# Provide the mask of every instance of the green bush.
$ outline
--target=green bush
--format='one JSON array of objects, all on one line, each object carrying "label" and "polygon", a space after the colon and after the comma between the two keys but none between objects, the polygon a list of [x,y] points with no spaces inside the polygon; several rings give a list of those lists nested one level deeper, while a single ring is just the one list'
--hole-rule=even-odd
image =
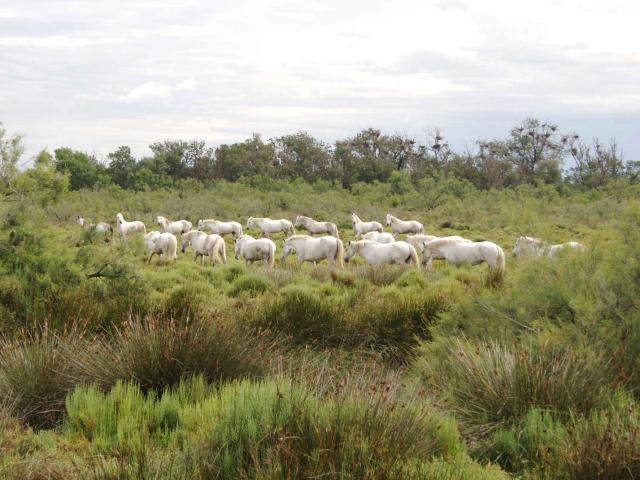
[{"label": "green bush", "polygon": [[483,434],[497,427],[519,421],[532,407],[552,410],[559,414],[581,413],[587,414],[601,403],[604,393],[612,385],[612,377],[607,360],[585,349],[581,352],[565,349],[557,350],[543,346],[536,348],[534,344],[512,349],[495,341],[483,344],[457,340],[452,342],[446,352],[446,358],[427,381],[435,383],[445,393],[449,405],[465,423],[470,430]]},{"label": "green bush", "polygon": [[254,295],[263,293],[271,288],[271,283],[265,277],[255,274],[248,274],[240,275],[235,279],[230,287],[227,291],[227,294],[232,297],[237,297],[244,293],[251,295]]},{"label": "green bush", "polygon": [[397,477],[404,463],[413,458],[428,458],[435,455],[456,455],[462,449],[454,423],[434,412],[424,411],[414,405],[397,405],[393,409],[381,398],[368,404],[359,399],[337,398],[320,401],[307,392],[284,381],[269,381],[256,384],[245,382],[230,385],[221,390],[219,395],[203,402],[181,416],[187,436],[199,439],[191,461],[201,478],[307,478],[332,472],[332,477],[373,478]]},{"label": "green bush", "polygon": [[75,334],[62,338],[46,332],[28,337],[21,341],[11,341],[5,340],[0,343],[0,402],[7,411],[27,424],[36,428],[47,428],[57,425],[61,420],[64,410],[64,400],[67,394],[75,385],[73,378],[73,366],[63,354],[65,346],[73,345],[73,348],[81,348],[85,341]]},{"label": "green bush", "polygon": [[143,320],[131,322],[111,335],[80,351],[68,351],[67,355],[80,373],[80,378],[108,388],[119,380],[134,381],[145,390],[162,391],[165,387],[178,384],[181,379],[198,373],[209,381],[222,381],[236,378],[261,376],[268,370],[274,344],[249,335],[234,325],[225,325],[195,320],[180,320],[149,317]]},{"label": "green bush", "polygon": [[635,478],[640,472],[640,411],[636,402],[621,394],[616,394],[609,405],[591,412],[588,416],[574,415],[563,420],[551,411],[531,409],[521,421],[507,429],[496,432],[481,456],[498,462],[508,469],[520,474],[528,473],[541,478],[575,479],[602,478],[606,479]]},{"label": "green bush", "polygon": [[296,344],[320,345],[326,347],[358,348],[377,349],[400,358],[404,357],[416,343],[416,338],[427,338],[429,334],[429,326],[434,322],[445,305],[444,299],[436,294],[401,295],[397,297],[385,297],[371,298],[368,290],[357,291],[350,297],[334,299],[321,297],[309,288],[301,286],[293,286],[282,289],[278,296],[262,307],[246,312],[245,321],[255,329],[267,331],[276,336],[284,334]]}]

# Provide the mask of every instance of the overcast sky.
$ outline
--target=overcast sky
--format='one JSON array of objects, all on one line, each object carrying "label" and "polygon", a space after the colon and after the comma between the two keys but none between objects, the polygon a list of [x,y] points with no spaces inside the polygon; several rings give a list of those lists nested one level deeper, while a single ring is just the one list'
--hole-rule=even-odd
[{"label": "overcast sky", "polygon": [[617,138],[627,159],[640,159],[640,1],[634,0],[546,0],[352,1],[348,0],[216,1],[57,1],[1,0],[0,11],[0,120],[9,131],[25,133],[30,156],[43,147],[67,146],[102,155],[128,144],[138,156],[148,154],[150,142],[171,138],[202,138],[212,145],[243,140],[256,131],[268,137],[305,130],[323,140],[334,141],[371,126],[424,139],[427,131],[439,126],[453,145],[462,148],[480,138],[504,137],[510,128],[529,115],[558,123],[563,131],[575,131],[586,137]]}]

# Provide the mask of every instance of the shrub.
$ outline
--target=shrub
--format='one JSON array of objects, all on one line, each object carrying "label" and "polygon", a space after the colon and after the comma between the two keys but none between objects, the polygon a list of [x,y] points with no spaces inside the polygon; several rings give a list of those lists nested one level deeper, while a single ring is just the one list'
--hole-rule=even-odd
[{"label": "shrub", "polygon": [[618,393],[610,404],[601,409],[595,409],[589,416],[573,415],[564,421],[551,411],[531,409],[521,421],[507,429],[497,431],[494,435],[490,446],[482,453],[483,457],[497,461],[510,470],[521,474],[529,472],[536,477],[565,479],[600,478],[608,479],[635,478],[640,474],[640,413],[637,403]]},{"label": "shrub", "polygon": [[495,341],[485,344],[477,344],[457,340],[448,349],[448,360],[444,361],[433,379],[443,391],[447,392],[450,405],[465,423],[476,433],[485,433],[498,426],[518,421],[532,407],[552,409],[560,414],[568,414],[572,412],[587,414],[601,402],[603,392],[612,384],[607,360],[586,350],[577,353],[569,349],[561,350],[546,349],[544,345],[539,349],[520,347],[514,351]]},{"label": "shrub", "polygon": [[332,472],[333,477],[347,476],[354,478],[383,478],[397,476],[405,462],[413,458],[428,458],[435,455],[454,455],[462,450],[455,425],[451,420],[436,413],[422,410],[415,405],[395,405],[394,409],[381,398],[369,405],[356,398],[337,398],[321,401],[286,381],[269,381],[256,384],[244,381],[224,387],[217,396],[203,402],[181,416],[187,436],[199,439],[190,463],[198,470],[198,476],[209,478],[308,478]]},{"label": "shrub", "polygon": [[227,292],[228,295],[232,297],[238,297],[244,292],[253,295],[264,293],[266,291],[271,287],[271,284],[265,277],[255,274],[248,273],[240,276],[235,279]]},{"label": "shrub", "polygon": [[316,293],[303,286],[293,286],[282,290],[276,298],[256,310],[247,312],[245,321],[255,329],[270,331],[273,335],[285,334],[297,345],[303,344],[349,348],[370,348],[384,351],[389,355],[401,360],[416,343],[416,338],[427,338],[429,325],[434,322],[445,305],[444,299],[440,295],[434,294],[407,295],[371,298],[369,290],[356,290],[352,296],[345,299],[320,298]]},{"label": "shrub", "polygon": [[62,352],[62,345],[73,345],[73,348],[80,348],[84,341],[75,333],[63,338],[46,332],[22,340],[10,341],[5,340],[0,343],[0,401],[9,412],[29,425],[36,428],[51,427],[59,423],[64,411],[64,400],[67,394],[74,386],[71,372],[72,366]]},{"label": "shrub", "polygon": [[182,378],[201,373],[209,382],[262,375],[269,368],[269,360],[273,352],[273,343],[268,344],[233,326],[222,325],[214,322],[168,320],[149,317],[140,321],[132,321],[109,337],[79,352],[71,351],[66,352],[83,379],[107,387],[114,385],[119,379],[134,381],[145,390],[161,391],[165,387],[179,383]]}]

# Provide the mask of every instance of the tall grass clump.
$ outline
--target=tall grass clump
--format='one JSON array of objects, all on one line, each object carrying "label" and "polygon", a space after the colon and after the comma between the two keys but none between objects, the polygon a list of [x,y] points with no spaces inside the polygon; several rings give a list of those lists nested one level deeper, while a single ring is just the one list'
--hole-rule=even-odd
[{"label": "tall grass clump", "polygon": [[232,297],[238,297],[242,294],[255,295],[263,293],[273,287],[272,286],[271,282],[263,276],[252,273],[249,273],[238,276],[227,290],[227,294]]},{"label": "tall grass clump", "polygon": [[528,474],[535,478],[582,479],[597,478],[609,479],[636,478],[640,473],[640,412],[637,403],[618,391],[612,398],[610,403],[593,411],[588,415],[572,415],[563,419],[556,412],[534,408],[529,410],[522,420],[508,428],[496,431],[484,450],[478,453],[484,458],[498,462],[507,469],[519,474]]},{"label": "tall grass clump", "polygon": [[0,401],[5,409],[18,419],[35,428],[48,428],[58,424],[64,412],[64,401],[67,394],[75,385],[72,365],[63,354],[64,345],[82,349],[84,342],[79,335],[72,334],[62,337],[45,332],[27,336],[21,340],[3,340],[0,344]]},{"label": "tall grass clump", "polygon": [[518,421],[532,407],[552,410],[560,414],[580,413],[585,415],[601,403],[604,393],[611,386],[612,378],[608,363],[605,359],[585,349],[579,352],[568,349],[555,349],[535,346],[510,348],[495,341],[481,344],[455,339],[448,349],[446,357],[431,379],[446,395],[448,404],[472,432],[483,434],[503,425]]},{"label": "tall grass clump", "polygon": [[245,321],[255,329],[269,332],[274,335],[284,334],[297,345],[312,345],[324,347],[358,348],[377,349],[391,353],[399,358],[406,354],[416,343],[416,338],[428,338],[430,325],[437,319],[439,314],[447,306],[444,298],[438,294],[425,292],[395,296],[373,297],[368,289],[356,291],[351,295],[335,299],[323,298],[306,286],[298,285],[285,288],[273,299],[255,310],[246,313]]},{"label": "tall grass clump", "polygon": [[68,355],[83,378],[90,382],[107,387],[114,385],[117,380],[135,381],[144,390],[162,391],[165,387],[177,384],[184,377],[199,374],[209,381],[220,381],[238,378],[259,376],[268,370],[274,344],[249,335],[234,325],[224,325],[220,323],[198,320],[183,320],[148,317],[141,320],[133,320],[108,337],[101,339],[93,346],[76,353],[69,351]]},{"label": "tall grass clump", "polygon": [[189,444],[193,448],[190,462],[199,478],[309,478],[317,476],[363,478],[392,478],[401,472],[403,463],[411,459],[423,459],[438,455],[449,456],[460,452],[462,448],[454,422],[438,413],[425,410],[415,405],[388,404],[382,397],[369,405],[360,398],[337,397],[323,401],[285,380],[270,380],[257,383],[244,381],[223,387],[219,394],[184,412],[182,416],[186,438],[192,438]]}]

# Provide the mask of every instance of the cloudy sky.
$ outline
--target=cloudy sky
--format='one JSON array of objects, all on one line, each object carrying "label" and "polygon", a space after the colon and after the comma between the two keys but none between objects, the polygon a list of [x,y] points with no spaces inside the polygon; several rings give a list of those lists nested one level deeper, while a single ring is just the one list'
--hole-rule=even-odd
[{"label": "cloudy sky", "polygon": [[122,145],[130,145],[137,155],[147,154],[150,142],[170,138],[202,138],[212,145],[243,140],[255,131],[269,137],[303,130],[330,142],[372,125],[390,133],[401,132],[423,140],[427,131],[439,126],[454,146],[462,148],[480,138],[505,136],[509,128],[529,115],[556,122],[564,131],[575,131],[586,137],[617,138],[627,159],[640,159],[640,3],[636,0],[482,0],[362,1],[358,0],[198,1],[59,1],[3,0],[0,7],[0,120],[10,132],[26,133],[29,156],[44,147],[70,146],[102,156]]}]

